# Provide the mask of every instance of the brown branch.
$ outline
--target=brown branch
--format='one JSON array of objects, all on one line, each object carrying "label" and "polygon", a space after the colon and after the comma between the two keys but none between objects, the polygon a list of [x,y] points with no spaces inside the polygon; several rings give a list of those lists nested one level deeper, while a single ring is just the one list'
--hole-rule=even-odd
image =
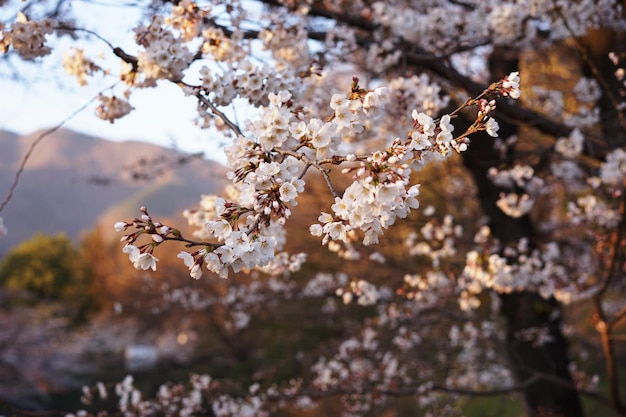
[{"label": "brown branch", "polygon": [[[371,20],[346,13],[340,13],[326,8],[311,6],[307,14],[310,16],[321,17],[340,22],[370,32],[378,29],[380,25],[373,23]],[[260,3],[273,7],[283,8],[287,7],[284,4],[276,0],[260,0]]]},{"label": "brown branch", "polygon": [[233,122],[222,112],[209,100],[203,96],[201,92],[198,92],[195,96],[217,116],[238,136],[244,136],[241,130],[238,125]]},{"label": "brown branch", "polygon": [[[426,69],[441,77],[450,81],[455,85],[463,89],[471,96],[478,96],[484,89],[484,85],[476,82],[456,70],[445,58],[457,51],[452,51],[439,55],[416,50],[412,45],[407,43],[404,48],[406,51],[404,57],[407,63]],[[521,105],[517,102],[503,100],[498,103],[495,113],[500,117],[515,124],[534,127],[545,133],[555,137],[568,136],[573,129],[563,124],[559,123]],[[312,8],[309,14],[332,18],[339,22],[370,33],[379,27],[369,21],[342,13],[327,11],[317,8]],[[325,38],[326,32],[309,32],[309,38],[320,40]],[[372,42],[371,38],[357,37],[358,45],[365,46]],[[274,6],[285,6],[274,0],[261,0],[262,3]],[[484,42],[479,42],[475,46],[482,46]]]},{"label": "brown branch", "polygon": [[126,53],[119,47],[115,47],[114,49],[113,47],[113,53],[124,61],[131,65],[133,68],[133,70],[137,70],[138,66],[138,59],[134,56],[130,55]]},{"label": "brown branch", "polygon": [[176,241],[185,243],[188,248],[196,246],[206,246],[215,248],[219,248],[225,244],[220,243],[200,242],[187,239],[181,235],[179,236],[171,237],[167,236],[163,238],[163,241],[169,240],[170,241]]},{"label": "brown branch", "polygon": [[597,294],[593,299],[593,307],[596,318],[595,327],[600,335],[603,352],[605,360],[605,364],[608,382],[609,397],[612,405],[617,411],[622,412],[624,409],[621,403],[619,392],[619,376],[615,359],[614,344],[610,336],[610,327],[607,322],[605,314],[601,304],[601,297]]},{"label": "brown branch", "polygon": [[[449,80],[457,86],[467,91],[470,96],[477,96],[485,89],[483,85],[460,73],[447,62],[446,58],[460,51],[456,50],[440,55],[414,50],[407,43],[405,57],[406,61],[413,65],[424,68],[445,79]],[[506,101],[500,101],[496,110],[497,116],[516,124],[534,127],[545,133],[557,137],[568,136],[572,128],[552,120],[532,110],[522,107],[519,103],[513,104]],[[319,8],[311,8],[309,15],[331,18],[339,22],[370,33],[380,26],[366,19]],[[116,47],[93,31],[68,27],[62,27],[67,30],[83,31],[97,37],[108,45],[113,51],[115,55],[136,68],[137,64],[137,58],[124,52],[121,48]],[[212,104],[204,98],[201,100],[236,133],[240,135],[240,129]],[[323,40],[327,32],[308,32],[308,38],[318,40]],[[264,4],[275,7],[287,7],[276,0],[259,0]],[[357,42],[363,46],[372,42],[370,38],[357,37]],[[246,31],[245,38],[254,38],[258,35],[258,31]],[[479,41],[476,45],[469,45],[464,49],[470,49],[486,44]],[[227,28],[218,25],[228,35],[234,33]]]},{"label": "brown branch", "polygon": [[474,397],[484,397],[504,395],[513,393],[523,391],[542,378],[537,375],[534,375],[527,380],[511,387],[480,391],[479,390],[475,390],[456,388],[451,388],[443,386],[434,385],[431,389],[433,391],[442,392],[456,395],[460,395]]},{"label": "brown branch", "polygon": [[543,378],[538,375],[534,375],[527,380],[518,384],[509,387],[484,390],[474,390],[470,389],[449,387],[444,385],[432,385],[425,387],[411,387],[404,389],[377,389],[374,387],[365,387],[358,389],[335,388],[328,390],[317,390],[313,391],[303,390],[292,395],[288,394],[282,394],[268,395],[268,400],[275,401],[282,401],[304,396],[314,399],[322,399],[336,396],[353,395],[357,395],[367,393],[376,393],[396,398],[407,397],[413,397],[432,392],[436,392],[455,395],[474,397],[489,397],[505,395],[525,390],[530,386]]},{"label": "brown branch", "polygon": [[618,212],[621,219],[617,226],[611,234],[608,257],[609,258],[608,265],[604,279],[603,285],[597,295],[599,297],[605,293],[609,286],[617,268],[617,264],[622,253],[618,250],[622,242],[623,232],[626,227],[626,180],[623,181],[624,189],[621,196]]},{"label": "brown branch", "polygon": [[341,197],[333,185],[329,175],[330,170],[322,167],[320,161],[315,161],[311,159],[307,156],[298,152],[280,149],[275,150],[284,155],[288,155],[293,157],[304,162],[308,166],[316,168],[323,176],[331,192],[336,199]]},{"label": "brown branch", "polygon": [[301,397],[308,397],[314,399],[323,399],[331,397],[350,395],[360,395],[366,393],[375,393],[397,398],[406,397],[412,397],[432,392],[437,392],[456,395],[475,397],[488,397],[505,395],[524,390],[542,378],[537,376],[533,376],[526,381],[506,388],[498,388],[490,390],[475,390],[449,387],[442,385],[431,385],[426,388],[420,387],[412,387],[404,389],[377,389],[374,387],[365,387],[358,389],[337,388],[326,390],[305,390],[292,394],[283,394],[279,393],[272,395],[268,395],[267,399],[271,401],[283,401]]},{"label": "brown branch", "polygon": [[95,37],[106,44],[113,52],[118,57],[132,66],[135,71],[138,67],[138,60],[136,57],[126,53],[122,48],[116,47],[112,44],[105,38],[98,34],[98,33],[88,29],[72,27],[71,26],[59,25],[56,29],[63,31],[74,32],[84,32]]},{"label": "brown branch", "polygon": [[601,288],[593,297],[593,306],[596,320],[595,327],[600,335],[609,387],[609,396],[612,406],[619,412],[626,415],[626,408],[623,403],[620,394],[620,384],[619,373],[615,356],[614,338],[612,336],[612,328],[626,313],[626,307],[622,308],[614,317],[612,320],[608,320],[602,304],[602,297],[608,289],[616,270],[618,259],[622,253],[617,249],[621,245],[622,237],[622,233],[626,220],[626,193],[622,193],[622,197],[620,200],[619,212],[621,216],[620,222],[611,235],[611,241],[609,247],[609,264]]}]

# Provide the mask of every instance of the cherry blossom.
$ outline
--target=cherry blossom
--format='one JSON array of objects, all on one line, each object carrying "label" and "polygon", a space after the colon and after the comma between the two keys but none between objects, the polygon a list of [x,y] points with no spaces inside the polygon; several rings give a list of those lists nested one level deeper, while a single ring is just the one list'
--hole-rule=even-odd
[{"label": "cherry blossom", "polygon": [[6,29],[0,33],[0,51],[6,53],[12,47],[23,59],[30,60],[47,55],[51,52],[51,48],[46,44],[47,40],[46,36],[52,33],[54,29],[55,23],[52,19],[47,18],[40,21],[35,21],[29,20],[22,12],[18,12],[16,21],[11,25],[10,30],[0,26],[0,29]]},{"label": "cherry blossom", "polygon": [[[624,92],[621,50],[609,55],[615,78],[608,81],[582,40],[592,30],[620,30],[625,27],[620,1],[598,1],[406,2],[259,2],[262,8],[236,2],[155,2],[123,49],[100,35],[57,17],[38,19],[25,11],[0,26],[0,51],[27,60],[43,59],[64,34],[87,34],[107,46],[122,68],[103,68],[88,57],[92,51],[74,48],[62,58],[64,70],[82,86],[99,76],[117,83],[97,96],[96,116],[111,123],[132,113],[131,97],[138,89],[174,86],[196,105],[195,122],[225,140],[228,185],[217,195],[202,195],[196,208],[184,211],[191,233],[152,216],[144,206],[137,217],[114,223],[130,262],[137,270],[156,270],[162,246],[178,245],[177,256],[197,287],[163,288],[164,302],[196,311],[218,306],[225,310],[224,331],[234,336],[254,325],[256,313],[276,300],[314,304],[315,313],[343,331],[310,356],[304,375],[271,384],[263,373],[246,376],[246,382],[236,389],[208,375],[192,375],[187,383],[163,383],[155,395],[140,393],[130,375],[114,387],[119,412],[130,415],[213,413],[218,416],[272,415],[285,405],[306,411],[322,399],[335,395],[344,415],[383,415],[395,397],[410,398],[433,414],[452,415],[460,396],[521,392],[528,412],[560,415],[527,388],[547,381],[577,398],[586,387],[597,388],[597,378],[580,373],[560,342],[568,330],[561,309],[587,302],[607,360],[608,397],[592,396],[620,411],[619,382],[613,369],[615,325],[625,316],[616,276],[623,270],[624,179],[626,175],[626,152],[617,133],[615,141],[601,135],[623,128]],[[294,253],[290,231],[304,193],[315,193],[321,183],[329,197],[307,222],[309,234],[345,266],[345,271],[309,271],[306,253]],[[532,85],[540,78],[525,60],[533,49],[547,54],[564,42],[577,49],[587,68],[563,69],[569,85]],[[562,366],[536,368],[515,349],[527,349],[536,358],[556,351],[551,361],[565,360]],[[535,306],[529,314],[540,324],[528,326],[508,310],[520,300]],[[108,397],[107,387],[101,384],[83,389],[85,400]],[[204,286],[232,276],[222,295],[209,294]],[[497,64],[510,58],[521,66],[506,75]],[[394,268],[402,257],[410,258],[401,272]],[[0,217],[0,236],[8,232]],[[93,415],[81,409],[74,416]]]}]

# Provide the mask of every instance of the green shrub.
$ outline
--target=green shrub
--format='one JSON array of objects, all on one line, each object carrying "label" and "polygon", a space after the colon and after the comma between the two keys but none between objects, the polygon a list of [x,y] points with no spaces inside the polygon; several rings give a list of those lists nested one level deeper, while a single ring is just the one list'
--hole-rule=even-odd
[{"label": "green shrub", "polygon": [[14,247],[5,257],[0,264],[0,284],[7,289],[26,295],[24,299],[36,302],[41,300],[52,301],[61,301],[72,307],[83,307],[88,304],[91,298],[90,289],[90,275],[89,268],[78,250],[64,233],[51,236],[45,235],[36,235],[32,238]]}]

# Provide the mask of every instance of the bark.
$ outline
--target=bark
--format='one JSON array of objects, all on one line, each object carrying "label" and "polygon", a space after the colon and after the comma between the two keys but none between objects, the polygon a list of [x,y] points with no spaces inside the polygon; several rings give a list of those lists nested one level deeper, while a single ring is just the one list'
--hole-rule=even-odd
[{"label": "bark", "polygon": [[[594,77],[599,81],[604,93],[597,104],[601,113],[600,128],[602,140],[587,140],[585,152],[589,155],[603,160],[607,153],[626,144],[626,116],[623,105],[626,101],[626,84],[615,76],[615,69],[625,66],[623,55],[617,65],[609,59],[609,53],[614,52],[623,54],[626,37],[626,32],[605,29],[592,31],[577,43],[585,64],[585,75]],[[620,292],[624,288],[619,282],[619,274],[615,273],[620,262],[619,248],[626,231],[625,220],[626,195],[623,194],[620,199],[618,211],[623,219],[607,240],[606,265],[602,273],[603,284],[601,290],[593,297],[594,325],[599,334],[605,361],[607,390],[611,405],[618,414],[626,417],[626,404],[624,400],[618,355],[618,350],[613,335],[617,321],[613,321],[603,305],[603,297],[613,291]]]},{"label": "bark", "polygon": [[[509,357],[512,373],[519,384],[538,374],[543,377],[522,391],[526,413],[529,417],[560,416],[575,417],[584,416],[578,392],[574,388],[568,368],[568,349],[567,342],[560,330],[561,317],[558,304],[554,299],[546,300],[532,292],[519,292],[502,296],[501,314],[506,318],[507,325],[506,349]],[[492,234],[504,244],[526,238],[532,243],[538,239],[530,217],[513,218],[506,215],[495,205],[501,191],[487,177],[487,172],[490,167],[505,164],[493,147],[493,139],[485,135],[473,138],[470,148],[464,154],[464,163],[470,172],[476,184],[482,209],[489,219]],[[492,65],[492,74],[494,79],[498,79],[517,69],[515,57],[508,59],[499,50],[495,50]],[[551,341],[542,345],[535,345],[530,341],[522,341],[518,336],[519,331],[531,327],[548,329]],[[514,125],[508,124],[500,119],[500,136],[505,138],[518,131]]]},{"label": "bark", "polygon": [[584,63],[584,72],[586,76],[599,79],[603,93],[598,103],[601,116],[600,124],[601,126],[602,140],[588,140],[586,144],[586,152],[591,156],[598,158],[603,158],[604,154],[626,143],[626,116],[622,106],[625,101],[626,87],[623,80],[618,80],[614,74],[617,69],[624,66],[624,57],[616,66],[608,56],[612,52],[623,54],[626,43],[626,32],[622,32],[605,29],[592,31],[578,42],[577,46]]},{"label": "bark", "polygon": [[[506,342],[512,371],[518,383],[523,382],[538,373],[546,376],[524,390],[523,396],[528,417],[559,416],[575,417],[584,415],[577,391],[573,387],[572,380],[567,367],[569,361],[566,341],[560,330],[561,320],[558,303],[553,300],[544,300],[538,294],[530,292],[503,294],[501,312],[508,322]],[[534,232],[528,216],[516,219],[503,215],[495,204],[500,190],[487,180],[486,171],[490,165],[480,161],[496,161],[489,138],[481,138],[474,140],[465,157],[465,164],[472,174],[477,185],[482,208],[489,218],[493,235],[504,243],[518,240],[524,237],[534,240]],[[547,326],[552,341],[541,346],[533,346],[532,342],[522,341],[516,336],[520,330],[531,327],[543,328]]]}]

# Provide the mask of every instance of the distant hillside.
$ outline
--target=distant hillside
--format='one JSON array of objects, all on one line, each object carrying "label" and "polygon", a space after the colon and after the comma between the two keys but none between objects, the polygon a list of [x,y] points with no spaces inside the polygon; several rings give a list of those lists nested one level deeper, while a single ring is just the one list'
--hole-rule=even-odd
[{"label": "distant hillside", "polygon": [[[113,232],[112,225],[115,221],[124,220],[139,215],[139,207],[145,204],[153,215],[181,219],[182,209],[197,205],[201,194],[216,193],[224,186],[226,168],[217,163],[194,157],[169,149],[141,142],[114,142],[81,134],[67,130],[58,130],[42,140],[28,162],[11,201],[0,215],[9,230],[9,235],[0,239],[0,256],[14,245],[36,233],[50,234],[63,232],[76,239],[102,221],[105,229]],[[30,145],[38,136],[39,132],[24,136],[0,130],[0,200],[5,197],[21,160]]]}]

